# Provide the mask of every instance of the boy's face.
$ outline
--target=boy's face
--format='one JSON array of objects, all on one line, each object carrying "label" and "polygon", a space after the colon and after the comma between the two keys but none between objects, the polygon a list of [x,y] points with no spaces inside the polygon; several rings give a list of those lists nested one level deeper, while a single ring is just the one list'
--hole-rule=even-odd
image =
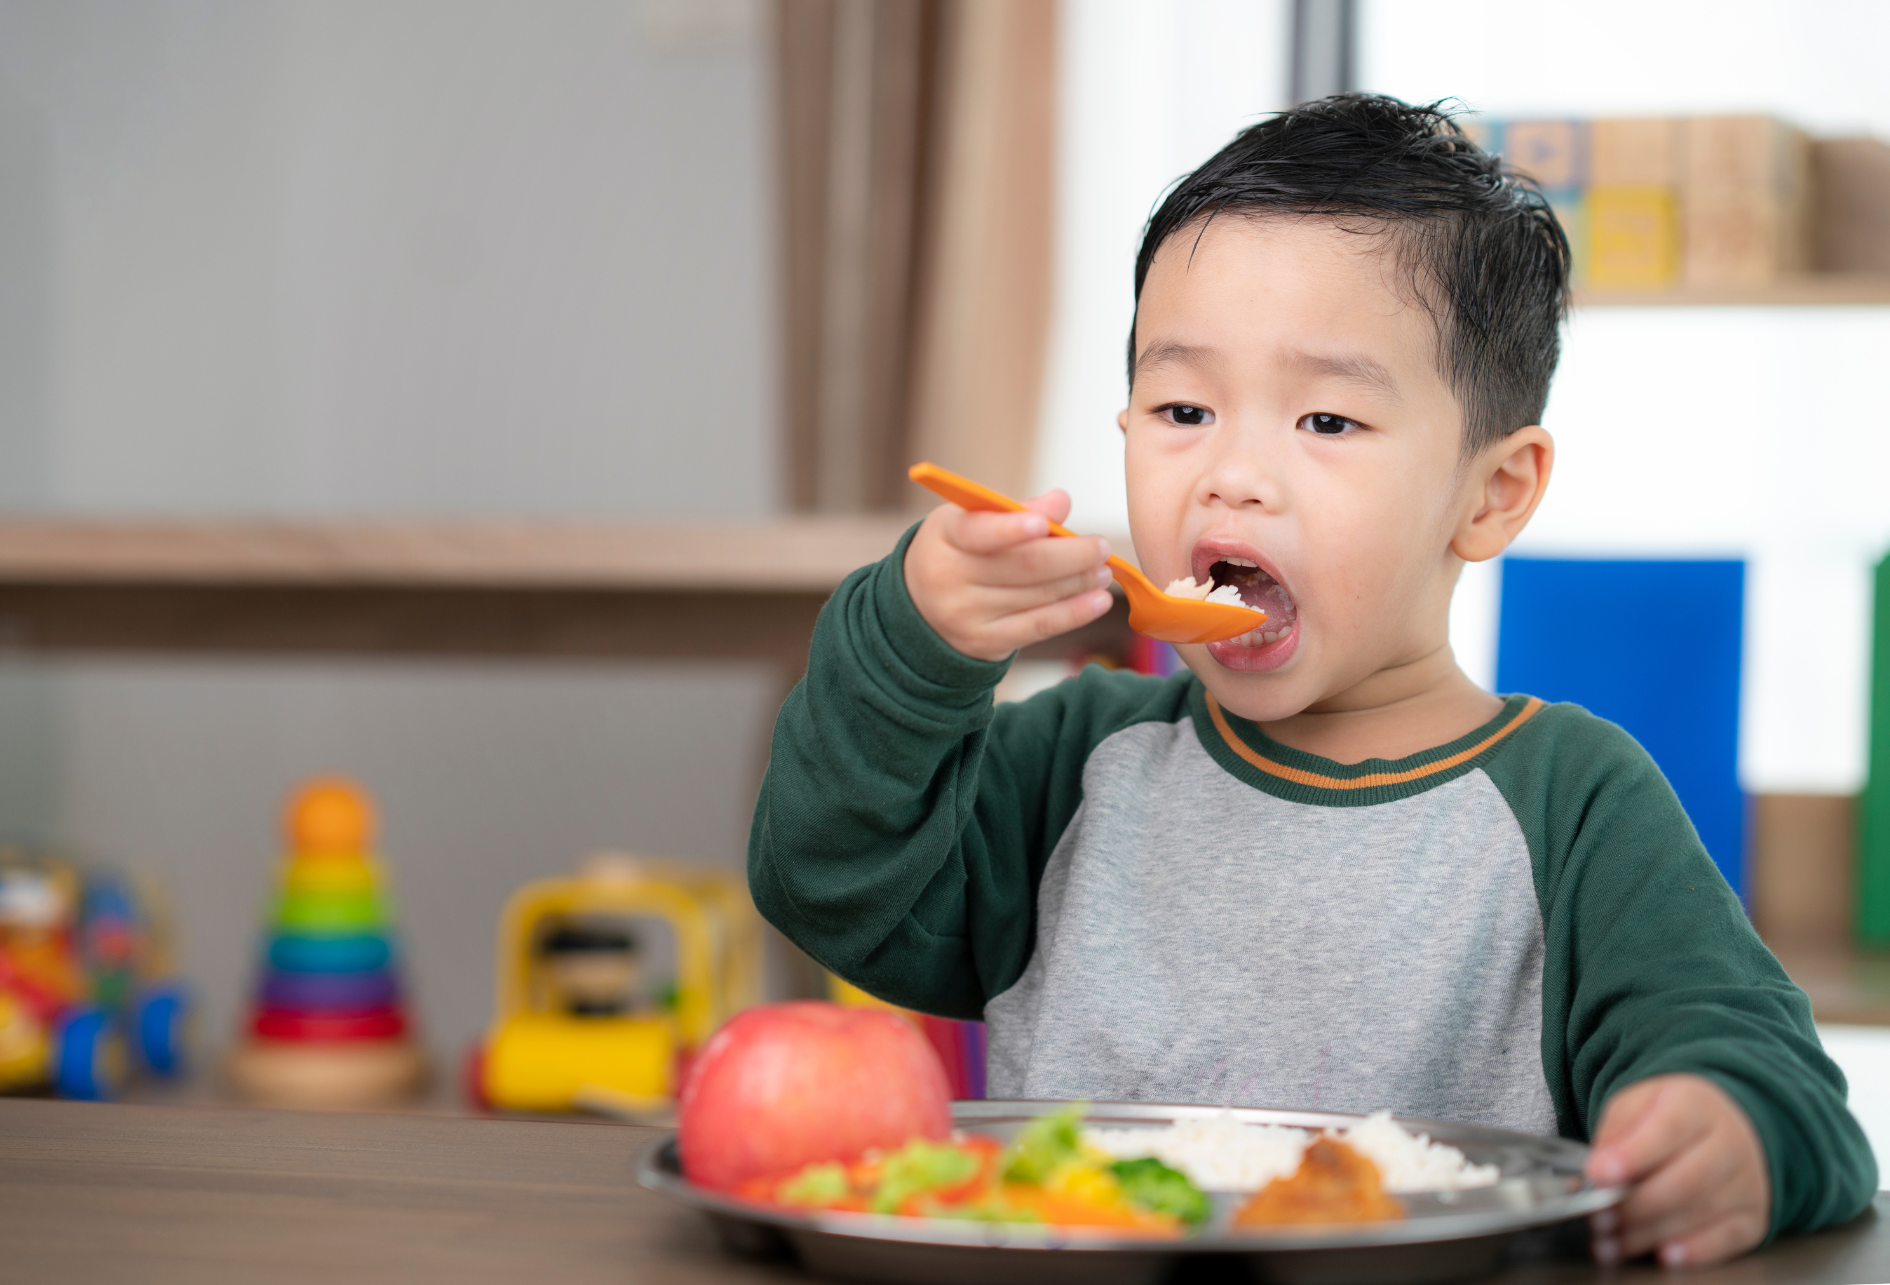
[{"label": "boy's face", "polygon": [[1449,546],[1471,496],[1476,470],[1461,468],[1462,408],[1436,368],[1434,322],[1401,294],[1388,241],[1308,219],[1222,217],[1174,235],[1159,249],[1145,282],[1136,325],[1137,366],[1129,407],[1123,412],[1131,531],[1145,571],[1158,587],[1182,576],[1238,583],[1248,604],[1270,612],[1261,632],[1233,640],[1178,649],[1224,706],[1262,723],[1316,708],[1348,708],[1344,694],[1372,675],[1431,654],[1446,643],[1449,597],[1461,564]]}]

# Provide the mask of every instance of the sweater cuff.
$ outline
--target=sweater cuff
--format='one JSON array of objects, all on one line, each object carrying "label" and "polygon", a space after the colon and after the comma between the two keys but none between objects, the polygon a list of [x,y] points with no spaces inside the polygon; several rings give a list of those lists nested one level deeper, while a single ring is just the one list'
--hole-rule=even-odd
[{"label": "sweater cuff", "polygon": [[1780,1115],[1768,1100],[1738,1076],[1710,1070],[1699,1073],[1727,1093],[1746,1115],[1759,1139],[1767,1170],[1770,1194],[1768,1227],[1760,1246],[1768,1244],[1783,1230],[1796,1213],[1797,1193],[1792,1187],[1792,1174],[1786,1160],[1792,1148]]},{"label": "sweater cuff", "polygon": [[969,692],[994,689],[1010,668],[1011,660],[987,661],[966,655],[947,643],[924,619],[910,597],[903,574],[904,558],[920,524],[914,524],[900,539],[893,551],[872,569],[872,597],[882,639],[899,668],[923,677],[939,687]]}]

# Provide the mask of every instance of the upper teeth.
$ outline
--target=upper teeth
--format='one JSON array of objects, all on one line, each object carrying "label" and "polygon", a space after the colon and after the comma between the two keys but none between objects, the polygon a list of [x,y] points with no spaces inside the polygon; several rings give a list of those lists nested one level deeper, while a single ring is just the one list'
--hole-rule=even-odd
[{"label": "upper teeth", "polygon": [[1230,556],[1220,560],[1230,565],[1257,569],[1258,565],[1255,561],[1240,557]]}]

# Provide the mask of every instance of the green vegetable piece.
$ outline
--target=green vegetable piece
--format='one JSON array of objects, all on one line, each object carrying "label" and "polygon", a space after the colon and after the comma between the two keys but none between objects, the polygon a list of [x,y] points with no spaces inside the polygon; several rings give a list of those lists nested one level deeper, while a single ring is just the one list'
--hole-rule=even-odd
[{"label": "green vegetable piece", "polygon": [[955,1186],[972,1178],[979,1168],[976,1155],[949,1143],[937,1143],[915,1139],[885,1159],[879,1185],[869,1205],[877,1213],[895,1213],[911,1197],[935,1190]]},{"label": "green vegetable piece", "polygon": [[1003,1175],[1006,1180],[1040,1186],[1058,1165],[1066,1161],[1080,1158],[1081,1123],[1088,1103],[1072,1103],[1031,1121],[1022,1129],[1007,1151]]},{"label": "green vegetable piece", "polygon": [[1153,1212],[1175,1216],[1192,1226],[1208,1220],[1212,1207],[1208,1197],[1196,1187],[1186,1175],[1152,1156],[1114,1162],[1109,1167],[1121,1185],[1125,1197],[1132,1203]]},{"label": "green vegetable piece", "polygon": [[777,1197],[782,1203],[812,1207],[821,1207],[833,1204],[847,1196],[851,1189],[844,1166],[837,1162],[824,1162],[809,1165],[793,1178],[782,1184],[777,1192]]}]

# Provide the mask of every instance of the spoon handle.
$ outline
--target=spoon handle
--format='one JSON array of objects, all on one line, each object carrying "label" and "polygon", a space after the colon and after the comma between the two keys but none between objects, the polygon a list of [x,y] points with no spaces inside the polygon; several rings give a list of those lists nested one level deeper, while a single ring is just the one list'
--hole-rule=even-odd
[{"label": "spoon handle", "polygon": [[[934,464],[922,462],[911,467],[908,474],[911,480],[969,511],[1027,511],[1025,505],[1008,496]],[[1117,555],[1110,555],[1106,563],[1120,580],[1125,575],[1149,584],[1140,571]],[[1048,529],[1053,536],[1076,538],[1076,534],[1058,523],[1051,522]]]},{"label": "spoon handle", "polygon": [[[1024,504],[1003,494],[929,462],[922,462],[909,468],[909,478],[947,500],[971,511],[1027,511]],[[1075,533],[1054,522],[1049,524],[1052,535],[1074,538]]]}]

